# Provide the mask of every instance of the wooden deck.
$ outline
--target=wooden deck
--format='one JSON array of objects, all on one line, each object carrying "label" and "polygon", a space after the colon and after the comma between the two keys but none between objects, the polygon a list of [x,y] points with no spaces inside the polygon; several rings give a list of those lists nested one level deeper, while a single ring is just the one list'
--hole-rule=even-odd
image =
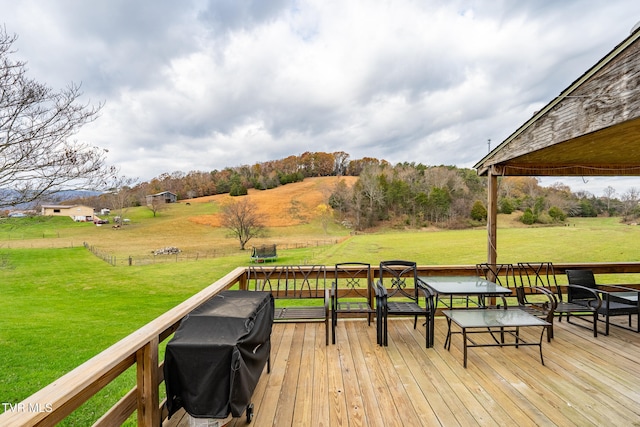
[{"label": "wooden deck", "polygon": [[[538,347],[470,348],[467,370],[462,366],[462,337],[455,335],[450,353],[443,348],[447,322],[441,317],[436,319],[435,348],[424,349],[424,328],[412,329],[412,321],[404,319],[389,319],[389,347],[376,346],[375,323],[368,327],[365,320],[340,320],[338,328],[337,344],[325,346],[323,324],[275,324],[272,333],[272,367],[270,375],[264,372],[253,395],[255,410],[252,426],[490,426],[596,426],[609,425],[640,426],[640,334],[613,327],[609,336],[600,335],[594,339],[590,330],[563,322],[555,324],[555,338],[552,343],[543,342],[544,366],[540,364]],[[164,425],[188,426],[188,421],[181,411]],[[524,331],[524,336],[536,340],[540,333],[538,328]],[[246,425],[243,417],[230,421],[229,426]]]}]

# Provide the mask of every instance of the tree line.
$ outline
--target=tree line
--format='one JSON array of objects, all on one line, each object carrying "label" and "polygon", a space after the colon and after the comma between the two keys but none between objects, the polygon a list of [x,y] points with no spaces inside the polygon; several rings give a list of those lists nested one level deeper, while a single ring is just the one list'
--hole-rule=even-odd
[{"label": "tree line", "polygon": [[[145,205],[146,195],[167,191],[175,193],[180,200],[219,194],[244,195],[251,189],[264,190],[299,181],[309,177],[334,176],[357,176],[357,181],[351,187],[340,179],[327,197],[326,204],[331,207],[334,220],[356,230],[362,230],[384,223],[399,227],[423,227],[431,225],[450,228],[462,228],[481,225],[486,221],[487,181],[472,169],[441,165],[435,166],[405,162],[392,165],[388,161],[370,157],[352,160],[347,152],[306,152],[299,155],[276,160],[206,172],[201,171],[165,173],[146,182],[124,179],[111,192],[83,202],[98,207],[122,208],[128,206]],[[535,177],[500,177],[499,182],[498,197],[499,212],[508,214],[517,212],[521,221],[527,224],[563,222],[567,217],[607,215],[620,216],[631,222],[640,217],[639,192],[633,188],[617,198],[613,188],[609,188],[601,198],[586,192],[572,192],[569,187],[559,183],[549,187],[542,187]],[[161,207],[151,206],[155,214]]]}]

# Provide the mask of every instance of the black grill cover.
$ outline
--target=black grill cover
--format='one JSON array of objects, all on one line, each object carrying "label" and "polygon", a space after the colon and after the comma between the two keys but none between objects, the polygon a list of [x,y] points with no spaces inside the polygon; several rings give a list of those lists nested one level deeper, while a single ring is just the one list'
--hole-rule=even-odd
[{"label": "black grill cover", "polygon": [[251,397],[270,354],[270,336],[273,322],[274,302],[270,292],[247,291],[223,291],[187,315],[166,347],[164,370],[169,417],[182,407],[192,416],[198,418],[227,418],[230,412],[233,417],[240,417],[250,403]]}]

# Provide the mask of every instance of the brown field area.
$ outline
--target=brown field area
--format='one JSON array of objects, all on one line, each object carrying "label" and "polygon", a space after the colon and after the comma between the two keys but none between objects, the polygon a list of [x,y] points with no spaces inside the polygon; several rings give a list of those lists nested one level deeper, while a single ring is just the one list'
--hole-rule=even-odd
[{"label": "brown field area", "polygon": [[[351,187],[358,177],[347,176],[345,177],[327,177],[307,178],[302,182],[282,186],[268,190],[260,190],[250,189],[247,197],[256,204],[259,215],[263,217],[263,225],[270,227],[280,227],[296,225],[306,222],[316,215],[318,206],[326,202],[335,185],[341,180]],[[220,226],[220,215],[216,214],[189,217],[189,220],[198,224],[214,226]],[[187,200],[191,203],[206,203],[211,202],[222,204],[234,200],[227,194],[210,196]]]},{"label": "brown field area", "polygon": [[[234,253],[239,250],[238,240],[232,237],[226,229],[220,226],[219,204],[234,200],[227,194],[183,200],[167,206],[154,217],[149,217],[150,213],[146,207],[131,208],[128,214],[133,216],[130,225],[117,230],[108,225],[99,227],[89,223],[70,223],[68,227],[53,228],[40,235],[23,233],[19,229],[6,234],[0,242],[0,247],[13,248],[51,248],[79,246],[85,243],[102,253],[121,259],[131,256],[135,257],[148,256],[155,250],[170,246],[179,248],[185,254]],[[337,238],[332,233],[326,234],[317,222],[318,206],[326,202],[335,185],[342,179],[350,187],[358,177],[317,177],[267,190],[249,190],[247,197],[256,204],[264,226],[270,230],[265,235],[251,240],[249,246],[275,242],[282,246],[303,244],[317,240]],[[341,237],[345,235],[343,231],[337,234]]]}]

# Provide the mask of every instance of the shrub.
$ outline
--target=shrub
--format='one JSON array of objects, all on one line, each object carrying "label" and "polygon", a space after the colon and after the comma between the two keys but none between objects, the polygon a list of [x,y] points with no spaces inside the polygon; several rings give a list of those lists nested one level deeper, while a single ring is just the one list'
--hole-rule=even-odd
[{"label": "shrub", "polygon": [[509,198],[502,198],[500,202],[500,212],[504,214],[511,214],[515,209],[513,199]]},{"label": "shrub", "polygon": [[484,206],[482,202],[478,201],[476,201],[473,205],[470,215],[473,220],[478,221],[486,221],[487,217],[487,210]]},{"label": "shrub", "polygon": [[520,219],[521,222],[528,225],[532,225],[535,221],[536,220],[535,216],[530,208],[527,208]]},{"label": "shrub", "polygon": [[551,224],[555,222],[554,220],[549,214],[545,212],[541,212],[541,213],[535,216],[535,222],[541,224]]},{"label": "shrub", "polygon": [[566,214],[559,208],[555,206],[552,206],[548,211],[549,216],[555,221],[558,222],[564,222],[566,218]]},{"label": "shrub", "polygon": [[230,196],[240,196],[249,194],[247,189],[244,185],[240,184],[235,184],[235,183],[231,186],[230,193],[229,191]]}]

